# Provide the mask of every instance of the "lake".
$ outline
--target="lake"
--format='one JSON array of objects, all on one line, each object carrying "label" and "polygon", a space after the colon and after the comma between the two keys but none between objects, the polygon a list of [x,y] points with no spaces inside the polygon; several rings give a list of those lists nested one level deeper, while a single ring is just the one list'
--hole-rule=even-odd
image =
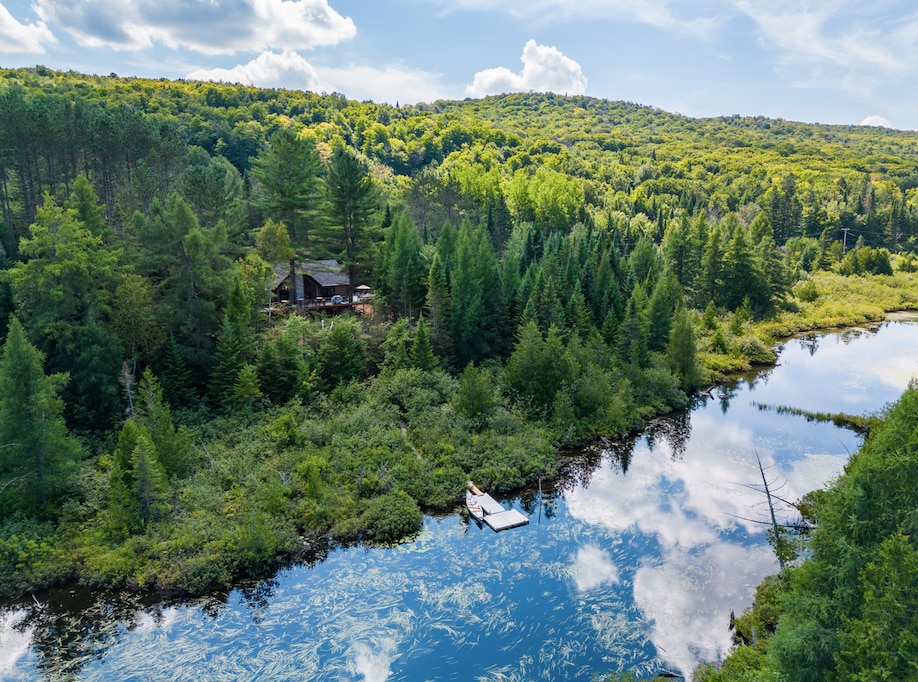
[{"label": "lake", "polygon": [[[312,564],[289,567],[267,581],[186,603],[144,603],[137,595],[61,590],[0,609],[0,679],[157,680],[526,680],[591,679],[597,674],[626,670],[648,679],[665,670],[688,675],[699,660],[720,660],[730,650],[729,618],[751,604],[756,584],[779,567],[765,538],[767,512],[756,455],[762,460],[767,480],[781,498],[792,501],[835,478],[860,441],[852,432],[773,410],[780,405],[821,412],[874,413],[896,400],[918,370],[918,323],[901,319],[875,328],[805,336],[784,342],[777,367],[733,380],[702,395],[689,413],[655,421],[640,437],[602,449],[567,454],[560,478],[502,502],[530,515],[530,525],[498,533],[480,527],[464,513],[426,518],[419,538],[393,548],[328,549]],[[777,509],[783,521],[795,518],[792,508]]]}]

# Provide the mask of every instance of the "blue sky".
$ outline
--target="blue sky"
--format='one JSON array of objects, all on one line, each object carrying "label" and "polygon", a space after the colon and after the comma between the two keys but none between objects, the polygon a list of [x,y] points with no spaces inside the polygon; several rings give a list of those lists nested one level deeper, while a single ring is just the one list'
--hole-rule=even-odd
[{"label": "blue sky", "polygon": [[174,78],[197,78],[342,93],[352,98],[396,104],[480,96],[510,91],[549,91],[636,102],[692,116],[757,115],[820,123],[875,123],[902,129],[918,129],[918,5],[909,0],[609,0],[0,0],[0,66],[11,67],[36,65],[90,73]]}]

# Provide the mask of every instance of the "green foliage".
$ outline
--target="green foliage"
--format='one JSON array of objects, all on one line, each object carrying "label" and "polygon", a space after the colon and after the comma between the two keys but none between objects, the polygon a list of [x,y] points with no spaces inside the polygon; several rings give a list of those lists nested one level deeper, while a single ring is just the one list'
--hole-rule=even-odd
[{"label": "green foliage", "polygon": [[316,357],[318,378],[321,386],[326,390],[330,390],[341,384],[360,378],[366,363],[365,347],[357,321],[340,318],[330,324],[328,330],[323,335]]},{"label": "green foliage", "polygon": [[294,128],[281,128],[269,139],[268,146],[252,163],[252,175],[256,182],[256,193],[258,203],[270,217],[283,224],[290,230],[295,243],[300,246],[308,244],[310,233],[315,229],[320,193],[318,177],[322,165],[312,136],[298,134]]},{"label": "green foliage", "polygon": [[493,379],[488,372],[476,367],[470,362],[463,371],[460,377],[459,388],[456,405],[456,410],[474,424],[479,425],[486,422],[496,406],[496,399]]},{"label": "green foliage", "polygon": [[[58,415],[97,441],[108,434],[125,410],[117,380],[150,367],[130,396],[137,403],[112,456],[83,463],[80,480],[88,485],[85,528],[60,531],[76,549],[49,551],[48,527],[21,526],[30,537],[0,535],[11,551],[23,551],[22,573],[44,583],[80,564],[86,582],[205,590],[297,554],[300,534],[324,533],[337,517],[341,536],[391,540],[411,532],[418,508],[449,509],[469,476],[496,490],[511,489],[553,469],[552,447],[622,432],[680,404],[709,374],[773,360],[770,340],[799,329],[876,319],[886,310],[918,307],[908,251],[918,246],[918,196],[913,188],[918,154],[907,133],[737,117],[695,120],[632,104],[534,93],[396,108],[304,92],[16,69],[0,78],[0,269],[0,326],[18,316],[52,372],[69,371],[71,378],[17,382],[2,404],[29,402],[22,388],[32,385],[56,428],[44,435],[59,446],[41,474],[50,497],[67,491],[76,456]],[[345,261],[352,284],[365,275],[375,286],[365,329],[356,320],[263,316],[272,266],[333,255]],[[36,511],[36,478],[4,449],[2,498]],[[881,636],[856,607],[843,620],[853,639]],[[906,547],[887,560],[868,559],[881,571],[908,564]],[[22,336],[23,367],[41,366]],[[400,319],[385,343],[377,321]],[[381,235],[375,231],[377,208],[385,203]],[[144,470],[144,491],[137,489],[136,467]],[[875,604],[893,604],[877,587]]]},{"label": "green foliage", "polygon": [[68,478],[81,455],[80,446],[68,433],[63,418],[63,402],[58,395],[67,379],[66,375],[44,375],[42,354],[27,340],[21,324],[14,317],[11,321],[0,364],[0,470],[4,517],[18,510],[43,517],[54,516],[56,500],[67,488]]},{"label": "green foliage", "polygon": [[[725,662],[720,676],[702,677],[711,680],[755,679],[822,680],[826,679],[893,680],[910,678],[918,661],[918,624],[915,613],[918,555],[913,539],[917,521],[913,501],[918,472],[914,435],[918,419],[918,387],[912,385],[889,411],[880,427],[874,429],[862,448],[851,459],[844,474],[829,489],[806,497],[806,517],[818,520],[808,545],[807,558],[784,578],[769,578],[758,590],[754,609],[737,620],[737,633],[760,653],[743,652],[733,664],[734,654]],[[762,669],[763,677],[744,677],[745,671]],[[744,668],[744,661],[754,661],[755,668]]]}]

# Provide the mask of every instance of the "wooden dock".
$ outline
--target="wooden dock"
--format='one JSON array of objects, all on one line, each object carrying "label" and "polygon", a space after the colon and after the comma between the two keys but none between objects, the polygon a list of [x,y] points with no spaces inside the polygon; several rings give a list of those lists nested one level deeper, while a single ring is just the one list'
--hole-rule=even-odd
[{"label": "wooden dock", "polygon": [[466,502],[472,516],[478,520],[482,521],[495,531],[500,531],[529,524],[529,518],[515,509],[506,509],[490,495],[481,491],[470,481],[466,495]]}]

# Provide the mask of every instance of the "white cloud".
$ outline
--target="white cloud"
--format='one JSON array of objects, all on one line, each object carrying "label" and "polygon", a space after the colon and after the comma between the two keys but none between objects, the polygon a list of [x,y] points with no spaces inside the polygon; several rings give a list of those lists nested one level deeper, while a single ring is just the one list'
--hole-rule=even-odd
[{"label": "white cloud", "polygon": [[582,72],[580,65],[553,46],[538,45],[534,40],[529,40],[526,44],[522,55],[523,71],[517,74],[502,66],[484,70],[475,74],[473,83],[466,87],[466,94],[477,97],[508,92],[522,92],[533,91],[575,95],[583,94],[587,86],[587,79]]},{"label": "white cloud", "polygon": [[296,52],[285,51],[280,54],[265,52],[246,64],[238,65],[231,69],[216,68],[212,69],[200,69],[187,74],[187,79],[216,81],[231,83],[239,83],[261,87],[319,91],[323,89],[318,75],[313,67]]},{"label": "white cloud", "polygon": [[619,583],[619,577],[618,570],[611,560],[608,554],[595,545],[580,547],[573,559],[573,564],[570,570],[577,590],[581,592],[592,590],[607,583]]},{"label": "white cloud", "polygon": [[870,115],[862,120],[859,125],[864,126],[891,128],[893,127],[887,119],[878,115]]},{"label": "white cloud", "polygon": [[14,18],[2,3],[0,3],[0,52],[13,53],[44,53],[46,44],[57,42],[55,37],[43,21],[30,24],[23,24]]},{"label": "white cloud", "polygon": [[392,65],[381,67],[353,66],[332,68],[326,67],[321,68],[322,79],[327,91],[337,91],[346,94],[349,98],[394,104],[412,104],[422,101],[430,102],[438,99],[455,98],[457,93],[442,86],[440,74],[398,65]]},{"label": "white cloud", "polygon": [[699,662],[721,660],[731,649],[731,636],[728,630],[729,614],[739,604],[752,603],[755,588],[761,577],[775,571],[776,565],[771,549],[763,546],[751,547],[722,543],[705,548],[702,552],[690,552],[680,549],[668,551],[663,561],[641,566],[634,576],[634,598],[644,617],[651,625],[650,639],[658,649],[659,656],[685,675],[689,675]]},{"label": "white cloud", "polygon": [[24,628],[20,627],[28,614],[23,610],[16,610],[0,613],[0,678],[5,678],[6,675],[16,672],[18,662],[29,653],[35,628],[31,626]]},{"label": "white cloud", "polygon": [[[445,11],[454,11],[460,9],[478,11],[501,11],[518,18],[525,18],[546,25],[559,21],[619,20],[647,24],[667,31],[703,37],[710,36],[715,29],[723,23],[725,13],[717,7],[717,2],[700,2],[696,0],[508,0],[498,3],[488,0],[428,0],[444,7]],[[677,14],[673,5],[681,5],[695,16],[688,17]],[[712,11],[705,11],[705,6],[712,6]]]},{"label": "white cloud", "polygon": [[362,66],[322,68],[320,73],[315,67],[296,52],[285,51],[281,53],[264,52],[252,61],[229,68],[198,69],[186,74],[187,79],[237,83],[262,87],[308,90],[315,92],[340,92],[353,99],[404,104],[453,96],[440,86],[441,75],[398,66],[389,66],[381,68]]},{"label": "white cloud", "polygon": [[336,44],[356,36],[356,27],[351,19],[342,16],[328,5],[328,0],[227,0],[189,3],[182,0],[84,0],[80,3],[69,0],[37,0],[37,12],[45,22],[55,23],[72,35],[81,46],[134,50],[144,49],[159,43],[171,48],[181,47],[207,54],[229,54],[239,51],[253,51],[271,49],[303,49]]}]

